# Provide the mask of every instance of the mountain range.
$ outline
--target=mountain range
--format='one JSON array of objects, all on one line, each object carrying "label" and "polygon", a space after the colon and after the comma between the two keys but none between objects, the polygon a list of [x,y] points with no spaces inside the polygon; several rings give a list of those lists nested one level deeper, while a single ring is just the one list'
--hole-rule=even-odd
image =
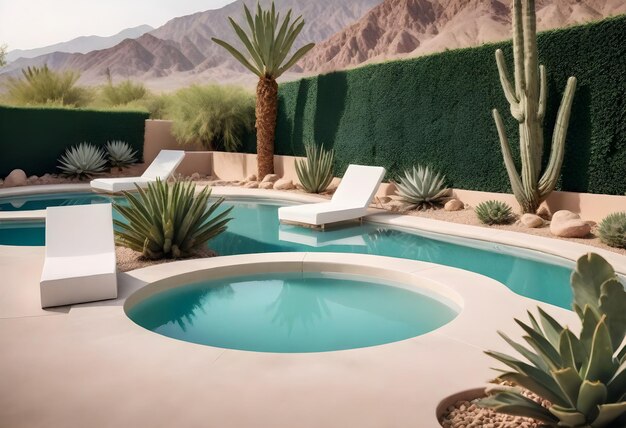
[{"label": "mountain range", "polygon": [[[313,74],[352,67],[367,63],[403,57],[410,57],[444,50],[471,46],[510,38],[510,2],[506,0],[338,0],[275,0],[277,10],[293,9],[294,16],[302,14],[306,24],[296,44],[301,45],[311,42],[318,44],[284,79],[291,79]],[[135,37],[128,37],[111,47],[79,53],[53,52],[31,58],[19,58],[0,70],[0,75],[17,75],[22,67],[47,64],[54,69],[74,69],[81,72],[81,83],[88,84],[100,83],[105,80],[105,72],[108,68],[115,79],[129,78],[143,81],[152,88],[167,90],[197,82],[217,81],[251,84],[256,80],[223,49],[211,41],[211,37],[219,37],[239,46],[227,18],[231,17],[243,25],[243,3],[253,7],[257,0],[238,0],[220,9],[206,11],[173,19],[158,28]],[[626,2],[622,0],[537,0],[537,15],[539,31],[600,19],[607,16],[626,13]],[[270,0],[262,0],[260,4],[268,4]]]},{"label": "mountain range", "polygon": [[148,25],[142,25],[136,27],[125,29],[114,35],[105,37],[92,35],[93,36],[82,36],[69,41],[55,44],[39,48],[23,50],[17,49],[7,52],[6,61],[11,62],[21,58],[33,58],[55,52],[76,53],[86,53],[94,50],[110,48],[116,45],[127,38],[133,39],[155,29]]}]

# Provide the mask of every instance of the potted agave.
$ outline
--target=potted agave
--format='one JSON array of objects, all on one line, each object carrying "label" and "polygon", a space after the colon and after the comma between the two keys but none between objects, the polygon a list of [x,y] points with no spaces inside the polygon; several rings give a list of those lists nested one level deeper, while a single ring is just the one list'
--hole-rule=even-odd
[{"label": "potted agave", "polygon": [[[491,386],[488,396],[478,401],[478,405],[492,409],[500,413],[531,418],[548,427],[558,427],[621,428],[626,427],[626,345],[624,341],[626,334],[626,291],[610,264],[598,254],[590,253],[580,258],[571,279],[574,298],[573,308],[581,321],[581,329],[578,335],[539,308],[537,318],[529,313],[530,324],[515,319],[525,333],[524,339],[529,346],[517,343],[500,331],[501,336],[522,358],[491,351],[485,352],[509,368],[498,375],[499,379],[515,386]],[[541,399],[536,401],[528,398],[528,391]]]}]

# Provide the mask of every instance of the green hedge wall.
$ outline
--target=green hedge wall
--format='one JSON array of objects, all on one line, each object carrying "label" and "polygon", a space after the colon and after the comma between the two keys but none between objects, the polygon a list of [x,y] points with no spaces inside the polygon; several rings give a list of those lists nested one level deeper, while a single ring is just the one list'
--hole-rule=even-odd
[{"label": "green hedge wall", "polygon": [[79,109],[36,107],[16,107],[0,106],[0,177],[4,177],[15,168],[23,169],[27,175],[41,175],[47,173],[58,173],[57,161],[68,147],[86,141],[102,147],[110,140],[124,140],[137,152],[140,159],[143,155],[144,127],[149,114],[142,112],[83,110]]},{"label": "green hedge wall", "polygon": [[[513,150],[517,152],[517,123],[511,116],[499,81],[494,54],[495,48],[503,48],[512,73],[512,46],[510,41],[473,48],[450,51],[428,56],[367,66],[348,71],[331,73],[281,85],[276,145],[276,154],[304,155],[303,143],[312,142],[334,148],[336,155],[335,173],[340,174],[350,162],[385,166],[388,171],[387,179],[392,178],[412,164],[423,163],[435,166],[447,175],[451,185],[458,188],[510,193],[510,186],[503,162],[491,109],[498,108],[506,124]],[[591,24],[542,33],[538,37],[540,62],[547,67],[549,94],[545,125],[546,147],[550,144],[554,121],[567,78],[573,74],[578,79],[559,189],[570,191],[624,195],[626,191],[626,16],[621,16]]]}]

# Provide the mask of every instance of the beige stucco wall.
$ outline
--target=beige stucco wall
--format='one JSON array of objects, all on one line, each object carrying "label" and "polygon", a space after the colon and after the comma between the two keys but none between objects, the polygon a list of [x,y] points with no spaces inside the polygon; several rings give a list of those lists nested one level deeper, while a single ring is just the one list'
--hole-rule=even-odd
[{"label": "beige stucco wall", "polygon": [[[184,146],[187,153],[183,162],[177,171],[184,175],[190,175],[195,172],[206,175],[210,175],[223,180],[241,180],[252,174],[257,174],[256,154],[250,154],[202,151],[202,146]],[[544,204],[553,212],[564,209],[579,213],[586,220],[599,221],[610,213],[618,211],[626,211],[626,196],[604,195],[568,192],[553,192]],[[161,149],[182,149],[171,133],[172,121],[148,120],[146,124],[144,152],[144,158],[147,163],[151,162]],[[494,199],[505,202],[514,207],[518,207],[515,197],[511,194],[484,192],[458,189],[454,189],[454,195],[465,203],[474,206],[484,201]],[[279,176],[298,182],[295,170],[295,160],[299,157],[275,155],[274,160],[275,171]],[[393,195],[395,191],[395,185],[388,183],[383,183],[377,193],[377,197]],[[336,178],[332,184],[337,184],[340,180]]]},{"label": "beige stucco wall", "polygon": [[146,166],[150,164],[162,149],[179,150],[185,150],[187,154],[176,172],[189,176],[195,172],[206,175],[210,175],[212,170],[211,160],[212,160],[211,152],[207,152],[200,144],[194,144],[181,146],[177,141],[172,134],[171,129],[173,122],[166,120],[146,120],[145,126],[144,143],[144,163]]}]

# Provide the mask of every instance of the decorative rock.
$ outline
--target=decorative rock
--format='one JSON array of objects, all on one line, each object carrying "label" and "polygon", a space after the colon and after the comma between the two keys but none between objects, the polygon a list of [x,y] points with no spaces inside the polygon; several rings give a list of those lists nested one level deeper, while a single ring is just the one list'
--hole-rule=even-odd
[{"label": "decorative rock", "polygon": [[591,226],[587,223],[580,219],[579,215],[567,210],[561,210],[554,213],[550,226],[550,232],[554,235],[559,237],[580,238],[587,236],[591,230]]},{"label": "decorative rock", "polygon": [[257,179],[257,175],[255,174],[251,174],[245,178],[245,181],[251,182],[254,181],[258,181]]},{"label": "decorative rock", "polygon": [[259,182],[257,181],[252,181],[244,184],[244,187],[247,188],[258,188],[259,186]]},{"label": "decorative rock", "polygon": [[262,182],[276,182],[280,177],[276,174],[268,174],[263,178]]},{"label": "decorative rock", "polygon": [[552,216],[552,214],[549,209],[545,206],[541,206],[537,211],[537,215],[544,219],[545,220],[550,220]]},{"label": "decorative rock", "polygon": [[295,188],[294,184],[293,184],[292,180],[283,179],[279,179],[274,183],[274,187],[272,187],[276,190],[290,190]]},{"label": "decorative rock", "polygon": [[271,189],[274,187],[274,183],[270,182],[262,182],[257,186],[261,189]]},{"label": "decorative rock", "polygon": [[11,187],[22,186],[27,184],[27,177],[24,171],[20,169],[15,169],[4,179],[4,187]]},{"label": "decorative rock", "polygon": [[191,180],[199,180],[201,177],[199,173],[195,172],[191,175]]},{"label": "decorative rock", "polygon": [[464,203],[457,199],[451,199],[445,203],[444,208],[445,211],[458,211],[464,209]]},{"label": "decorative rock", "polygon": [[533,214],[527,213],[522,215],[520,220],[523,225],[529,228],[537,228],[543,226],[544,222],[544,221],[540,216]]}]

